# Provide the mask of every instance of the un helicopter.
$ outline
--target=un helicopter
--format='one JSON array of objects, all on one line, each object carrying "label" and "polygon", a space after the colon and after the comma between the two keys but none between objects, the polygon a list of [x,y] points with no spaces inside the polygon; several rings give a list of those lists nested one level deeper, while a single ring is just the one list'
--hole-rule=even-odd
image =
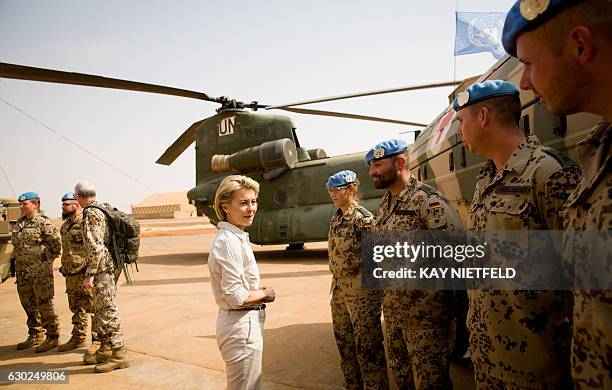
[{"label": "un helicopter", "polygon": [[[324,183],[331,174],[343,169],[350,169],[356,172],[361,183],[359,196],[362,204],[370,210],[376,210],[383,191],[374,188],[364,161],[365,152],[330,157],[320,148],[307,149],[301,146],[294,123],[289,117],[260,112],[277,109],[296,113],[350,118],[422,127],[408,151],[408,167],[417,178],[441,190],[466,222],[468,207],[473,195],[475,179],[485,160],[466,150],[457,132],[459,125],[451,106],[454,97],[472,83],[492,79],[504,79],[518,85],[523,66],[517,59],[505,55],[484,74],[458,82],[449,82],[403,87],[323,98],[278,105],[265,105],[255,101],[246,103],[225,97],[215,97],[199,92],[145,83],[4,63],[0,63],[0,77],[36,81],[136,91],[186,97],[220,104],[215,115],[192,124],[157,160],[158,164],[169,165],[194,142],[196,151],[196,186],[187,192],[188,200],[196,207],[198,215],[206,215],[213,224],[219,223],[213,205],[215,192],[221,180],[231,173],[246,174],[261,183],[258,214],[249,230],[251,242],[262,245],[289,244],[289,249],[301,249],[304,242],[327,241],[329,221],[335,209],[326,192]],[[303,108],[303,105],[360,97],[449,86],[457,86],[449,96],[449,103],[431,123],[427,124],[392,119]],[[573,155],[574,146],[598,120],[596,116],[582,113],[566,117],[553,116],[531,91],[521,91],[522,113],[520,124],[526,134],[536,134],[542,143]]]}]

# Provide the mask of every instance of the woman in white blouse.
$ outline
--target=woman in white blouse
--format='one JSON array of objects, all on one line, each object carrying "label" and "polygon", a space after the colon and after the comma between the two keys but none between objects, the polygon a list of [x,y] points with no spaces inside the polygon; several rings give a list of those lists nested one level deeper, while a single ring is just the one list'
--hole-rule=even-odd
[{"label": "woman in white blouse", "polygon": [[249,235],[243,230],[252,224],[257,208],[258,183],[247,176],[232,175],[223,179],[216,193],[214,207],[220,221],[218,225],[219,232],[213,242],[208,259],[208,265],[210,270],[212,291],[219,308],[216,330],[217,342],[226,365],[227,389],[259,389],[262,369],[263,335],[265,316],[265,303],[274,301],[276,292],[271,288],[260,285],[259,273],[253,252],[249,244]]}]

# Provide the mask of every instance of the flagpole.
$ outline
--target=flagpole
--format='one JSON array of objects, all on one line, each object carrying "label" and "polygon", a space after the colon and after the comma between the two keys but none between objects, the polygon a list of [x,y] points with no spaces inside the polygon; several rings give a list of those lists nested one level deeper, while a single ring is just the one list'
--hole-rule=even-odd
[{"label": "flagpole", "polygon": [[[454,53],[453,75],[453,81],[456,82],[456,59],[457,57]],[[455,24],[457,24],[457,15],[459,3],[459,0],[456,0],[455,19]]]}]

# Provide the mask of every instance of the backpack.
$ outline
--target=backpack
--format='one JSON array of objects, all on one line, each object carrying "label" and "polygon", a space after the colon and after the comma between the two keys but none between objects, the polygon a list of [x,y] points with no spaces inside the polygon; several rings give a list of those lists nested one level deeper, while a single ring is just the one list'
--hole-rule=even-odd
[{"label": "backpack", "polygon": [[118,279],[122,271],[124,271],[124,275],[129,285],[131,283],[131,279],[128,273],[127,264],[135,264],[137,272],[139,271],[137,262],[140,243],[140,225],[138,221],[131,216],[106,203],[101,204],[91,205],[84,208],[84,211],[90,208],[95,208],[101,211],[106,215],[111,234],[110,246],[109,248],[115,267],[115,278]]}]

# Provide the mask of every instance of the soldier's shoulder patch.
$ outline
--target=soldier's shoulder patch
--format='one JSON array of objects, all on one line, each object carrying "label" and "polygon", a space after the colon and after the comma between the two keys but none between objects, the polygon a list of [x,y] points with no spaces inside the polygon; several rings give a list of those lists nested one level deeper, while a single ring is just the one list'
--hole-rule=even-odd
[{"label": "soldier's shoulder patch", "polygon": [[364,207],[360,205],[358,205],[355,209],[357,213],[361,215],[363,217],[372,217],[373,215],[371,212]]},{"label": "soldier's shoulder patch", "polygon": [[577,167],[577,165],[569,156],[562,152],[554,148],[545,146],[541,146],[541,150],[546,154],[552,157],[563,167]]},{"label": "soldier's shoulder patch", "polygon": [[355,223],[356,226],[361,229],[368,228],[372,227],[372,226],[374,222],[374,217],[371,215],[367,216],[365,216],[356,218]]},{"label": "soldier's shoulder patch", "polygon": [[419,187],[418,188],[424,192],[429,195],[437,195],[439,194],[437,190],[433,187],[423,183],[420,183]]},{"label": "soldier's shoulder patch", "polygon": [[436,200],[433,200],[428,203],[428,207],[431,209],[437,209],[442,207],[442,203],[440,201]]}]

